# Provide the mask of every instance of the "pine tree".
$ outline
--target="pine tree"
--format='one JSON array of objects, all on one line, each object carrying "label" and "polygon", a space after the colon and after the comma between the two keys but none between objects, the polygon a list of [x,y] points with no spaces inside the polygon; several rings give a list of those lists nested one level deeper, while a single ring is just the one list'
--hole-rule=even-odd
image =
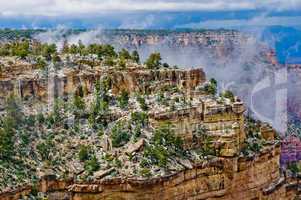
[{"label": "pine tree", "polygon": [[68,54],[70,49],[67,39],[65,39],[63,43],[62,52],[64,54]]},{"label": "pine tree", "polygon": [[162,59],[160,53],[152,53],[146,61],[145,64],[148,69],[158,69],[161,65],[161,61]]},{"label": "pine tree", "polygon": [[132,60],[138,64],[140,64],[140,58],[139,54],[137,50],[135,50],[133,51],[131,56]]}]

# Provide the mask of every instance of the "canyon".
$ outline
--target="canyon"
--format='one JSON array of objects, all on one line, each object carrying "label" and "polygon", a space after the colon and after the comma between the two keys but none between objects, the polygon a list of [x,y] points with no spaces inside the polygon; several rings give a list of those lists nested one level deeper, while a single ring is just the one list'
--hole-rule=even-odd
[{"label": "canyon", "polygon": [[[224,95],[223,90],[218,94],[216,81],[206,77],[205,69],[199,68],[187,69],[161,65],[157,68],[149,69],[146,65],[126,59],[125,67],[120,68],[119,63],[122,58],[119,53],[115,65],[109,66],[101,59],[95,59],[90,55],[75,55],[71,54],[58,54],[61,61],[56,64],[49,60],[46,69],[39,69],[31,58],[21,59],[13,57],[2,57],[0,79],[0,109],[3,116],[7,114],[7,97],[13,96],[21,102],[23,117],[28,120],[23,122],[20,131],[16,127],[16,154],[13,161],[9,161],[7,170],[1,163],[0,173],[4,177],[1,181],[0,199],[7,200],[24,199],[33,197],[52,200],[145,199],[248,199],[253,200],[295,199],[299,197],[300,176],[280,168],[281,145],[279,134],[269,124],[253,119],[246,115],[247,105],[238,97]],[[232,49],[250,39],[235,31],[205,32],[199,33],[177,33],[171,37],[177,39],[169,41],[170,35],[158,34],[150,36],[138,36],[132,33],[117,35],[117,43],[129,48],[140,48],[146,45],[160,45],[163,41],[173,47],[196,46],[215,53],[209,53],[216,58],[229,58],[237,56]],[[268,69],[277,68],[278,64],[272,51],[264,46],[256,56],[247,61],[265,63]],[[25,175],[19,179],[15,174],[22,174],[13,166],[15,161],[23,162],[28,174],[35,175],[35,180]],[[29,141],[26,148],[19,148],[23,134],[29,134]],[[84,147],[90,148],[88,158],[78,158]],[[82,60],[94,61],[95,65],[78,64]],[[40,148],[41,144],[48,145],[46,149]],[[58,99],[62,100],[61,105],[56,103]],[[33,123],[29,120],[31,116],[35,119]],[[98,163],[96,168],[90,161]],[[51,151],[45,156],[47,148]],[[45,120],[40,120],[41,114]]]}]

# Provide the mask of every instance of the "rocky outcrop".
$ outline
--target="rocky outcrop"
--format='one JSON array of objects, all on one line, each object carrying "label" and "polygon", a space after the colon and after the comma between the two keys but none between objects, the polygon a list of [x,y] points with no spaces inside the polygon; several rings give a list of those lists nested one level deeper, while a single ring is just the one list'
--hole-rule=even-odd
[{"label": "rocky outcrop", "polygon": [[[121,178],[109,179],[103,179],[97,181],[82,183],[76,183],[65,181],[58,181],[51,177],[44,177],[39,184],[39,190],[45,192],[48,196],[50,200],[85,200],[118,199],[128,200],[137,199],[168,199],[172,200],[177,199],[218,199],[222,200],[259,199],[292,199],[296,193],[292,188],[291,183],[286,182],[279,172],[279,165],[280,147],[277,143],[275,146],[265,149],[254,157],[250,158],[246,158],[242,157],[234,159],[219,158],[196,165],[192,168],[170,175],[158,178],[146,179]],[[1,200],[14,200],[29,192],[28,188],[23,190],[0,195]]]},{"label": "rocky outcrop", "polygon": [[31,75],[23,76],[13,76],[9,79],[0,79],[0,105],[4,102],[5,98],[12,93],[24,100],[35,99],[44,102],[52,102],[54,98],[59,97],[67,98],[75,92],[79,86],[82,86],[84,90],[87,94],[93,93],[95,82],[103,77],[109,77],[113,94],[117,94],[124,90],[133,93],[135,92],[150,93],[157,91],[166,86],[177,86],[188,92],[190,91],[200,84],[205,82],[206,78],[202,69],[180,70],[182,69],[163,70],[148,70],[137,68],[119,71],[115,69],[84,71],[72,70],[65,70],[60,73],[55,75],[49,74],[46,78],[30,76]]},{"label": "rocky outcrop", "polygon": [[[260,126],[260,135],[267,141],[262,150],[256,150],[249,157],[241,152],[246,145],[245,120],[244,113],[245,109],[244,104],[238,100],[234,102],[228,101],[220,102],[215,98],[209,95],[195,94],[202,90],[194,90],[205,82],[205,73],[200,69],[185,70],[177,69],[169,69],[151,70],[137,67],[124,70],[113,68],[87,70],[65,69],[54,75],[50,71],[48,78],[25,76],[18,76],[10,80],[4,79],[0,82],[1,96],[5,97],[12,93],[24,100],[38,100],[42,102],[51,102],[57,96],[67,98],[73,94],[82,86],[85,95],[91,94],[94,90],[95,81],[106,78],[113,94],[118,94],[123,91],[127,91],[132,94],[137,92],[153,94],[162,89],[178,87],[186,96],[194,95],[194,104],[187,103],[183,106],[168,110],[162,110],[154,108],[148,110],[149,114],[148,118],[150,127],[155,128],[165,122],[172,123],[175,134],[183,139],[186,151],[200,148],[207,138],[201,136],[210,137],[215,152],[214,156],[207,155],[195,162],[190,162],[188,158],[174,158],[183,168],[173,172],[155,175],[147,179],[142,176],[131,175],[109,176],[115,172],[118,168],[110,167],[94,172],[92,178],[84,182],[73,178],[62,180],[58,180],[55,175],[42,177],[39,183],[35,186],[38,191],[46,194],[49,200],[88,200],[111,199],[122,199],[126,200],[139,199],[219,199],[224,200],[239,199],[292,199],[296,192],[292,189],[287,189],[289,184],[279,171],[280,146],[275,139],[275,131],[267,125]],[[32,187],[27,187],[14,191],[7,190],[0,195],[0,199],[7,200],[19,199],[33,191]],[[140,151],[146,143],[146,137],[126,147],[125,154],[131,155]],[[112,143],[109,138],[103,137],[103,149],[112,151]],[[206,128],[206,133],[202,135],[195,134],[201,128]],[[113,113],[105,117],[119,119],[118,113]]]}]

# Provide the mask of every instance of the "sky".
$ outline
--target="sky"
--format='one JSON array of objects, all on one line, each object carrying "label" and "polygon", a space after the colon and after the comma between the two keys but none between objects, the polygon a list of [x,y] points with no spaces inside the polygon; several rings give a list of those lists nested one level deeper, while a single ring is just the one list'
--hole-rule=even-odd
[{"label": "sky", "polygon": [[140,29],[145,28],[224,28],[246,25],[250,26],[257,25],[263,26],[270,25],[279,25],[301,27],[301,0],[184,0],[83,0],[0,0],[0,28],[51,28],[62,25],[72,28],[136,28]]},{"label": "sky", "polygon": [[88,14],[89,15],[94,15],[100,13],[118,11],[222,11],[245,10],[252,10],[261,9],[277,11],[301,9],[301,0],[184,0],[186,1],[180,0],[9,0],[11,1],[1,0],[1,6],[0,10],[2,14],[6,16],[17,15],[55,16],[78,15]]}]

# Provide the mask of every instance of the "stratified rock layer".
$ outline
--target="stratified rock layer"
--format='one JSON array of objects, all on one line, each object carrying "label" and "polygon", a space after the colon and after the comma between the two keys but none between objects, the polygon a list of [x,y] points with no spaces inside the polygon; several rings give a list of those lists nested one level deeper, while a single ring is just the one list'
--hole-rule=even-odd
[{"label": "stratified rock layer", "polygon": [[[72,181],[58,181],[53,177],[44,177],[39,184],[39,191],[47,193],[50,200],[61,200],[65,199],[72,200],[92,200],[111,199],[126,200],[139,199],[143,200],[148,199],[164,199],[168,200],[183,199],[218,199],[223,200],[238,199],[268,199],[272,200],[277,199],[293,199],[297,193],[290,189],[291,185],[282,178],[279,169],[279,164],[280,148],[277,143],[276,145],[264,150],[254,158],[247,159],[242,157],[230,159],[218,158],[199,165],[172,175],[159,178],[145,179],[123,178],[125,179],[105,179],[98,181],[87,183],[72,183]],[[15,193],[6,193],[0,196],[1,200],[8,200],[20,198],[22,194],[27,194],[30,190],[26,188]]]},{"label": "stratified rock layer", "polygon": [[[219,157],[192,165],[186,165],[186,169],[172,174],[159,177],[152,177],[148,179],[124,176],[117,178],[112,177],[108,178],[105,174],[112,171],[93,174],[101,179],[88,182],[74,182],[74,180],[57,180],[55,176],[44,176],[37,185],[37,190],[47,195],[49,200],[89,200],[112,199],[120,200],[145,199],[161,199],[165,200],[184,199],[219,199],[223,200],[238,199],[248,199],[252,200],[259,199],[294,199],[297,190],[291,189],[291,184],[285,180],[279,170],[280,146],[275,139],[273,130],[268,127],[261,127],[261,134],[268,144],[260,152],[256,152],[251,158],[241,154],[246,138],[244,127],[244,106],[242,102],[238,101],[227,104],[220,104],[211,98],[200,97],[198,106],[167,112],[150,112],[150,119],[151,127],[155,127],[162,122],[170,122],[175,125],[175,133],[183,138],[187,149],[192,149],[199,144],[193,142],[193,134],[196,130],[196,126],[201,124],[205,126],[212,139],[222,145],[219,150]],[[194,95],[195,88],[205,82],[205,74],[201,69],[187,70],[171,69],[151,70],[134,68],[125,70],[108,69],[102,70],[66,70],[56,75],[49,73],[48,78],[35,78],[28,76],[18,76],[14,79],[1,79],[0,84],[2,98],[12,93],[24,100],[35,99],[45,102],[51,102],[57,96],[69,97],[81,86],[87,95],[93,92],[96,81],[105,77],[109,78],[113,95],[125,90],[131,93],[139,92],[148,93],[154,93],[167,86],[176,86],[189,95]],[[7,200],[16,200],[31,192],[31,186],[15,191],[7,191],[0,194],[0,199]],[[143,142],[135,144],[129,151],[138,151]]]},{"label": "stratified rock layer", "polygon": [[115,69],[99,70],[88,70],[82,71],[69,69],[64,71],[58,75],[49,73],[48,77],[42,77],[30,75],[26,75],[14,76],[2,79],[0,79],[0,105],[4,102],[5,98],[12,93],[23,100],[32,99],[36,99],[44,102],[48,102],[59,96],[61,97],[71,95],[75,92],[78,87],[81,85],[86,93],[93,93],[95,82],[103,77],[109,77],[112,85],[112,90],[113,94],[117,94],[124,90],[125,90],[131,93],[138,92],[149,92],[159,91],[162,87],[171,85],[179,87],[185,91],[190,91],[198,85],[205,82],[206,78],[204,72],[200,69],[182,70],[178,69],[166,70],[149,70],[134,68],[133,70],[119,71]]}]

